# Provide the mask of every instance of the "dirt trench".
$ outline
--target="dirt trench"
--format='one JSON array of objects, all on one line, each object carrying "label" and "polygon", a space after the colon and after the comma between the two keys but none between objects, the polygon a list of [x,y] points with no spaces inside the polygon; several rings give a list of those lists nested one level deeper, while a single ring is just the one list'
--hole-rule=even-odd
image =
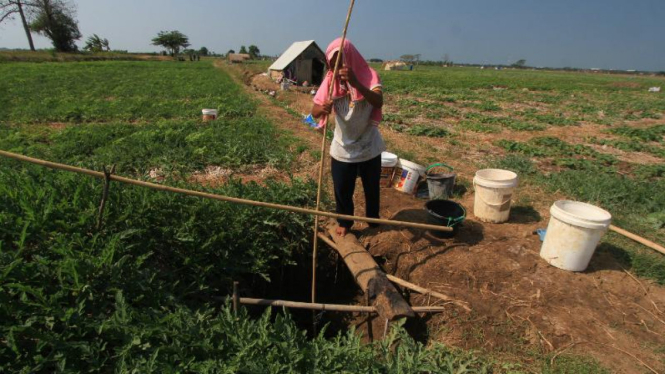
[{"label": "dirt trench", "polygon": [[[635,277],[623,268],[619,260],[622,250],[605,243],[599,247],[588,269],[581,273],[568,272],[552,267],[539,257],[540,241],[534,230],[547,226],[550,203],[561,197],[546,193],[533,185],[523,185],[517,190],[508,224],[490,224],[481,222],[473,216],[473,191],[468,191],[458,200],[467,210],[469,216],[454,239],[440,239],[419,230],[384,227],[373,229],[358,222],[353,231],[386,272],[469,303],[473,311],[469,314],[452,305],[446,313],[425,316],[409,322],[406,327],[423,342],[442,342],[450,346],[479,350],[492,356],[538,368],[545,355],[554,361],[562,355],[573,354],[593,357],[605,367],[617,373],[640,373],[649,371],[647,366],[659,372],[665,370],[665,289],[649,281]],[[407,150],[423,158],[444,158],[451,161],[464,185],[468,185],[480,161],[497,150],[487,146],[489,139],[477,139],[459,147],[443,144],[437,139],[415,137],[383,129],[382,133],[390,146]],[[312,99],[303,94],[277,93],[277,100],[282,100],[280,106],[260,89],[254,90],[251,77],[245,80],[246,88],[261,104],[260,112],[282,129],[303,139],[315,150],[320,145],[320,134],[310,130],[283,107],[285,103],[303,104]],[[382,188],[381,217],[425,223],[424,200],[387,188]],[[334,296],[323,297],[329,302],[363,304],[363,298],[346,277],[338,283],[338,272],[348,273],[342,264],[335,272]],[[367,337],[369,333],[366,315],[331,317],[339,328],[353,324]],[[301,175],[316,178],[318,160],[310,158],[297,167]],[[404,292],[412,305],[440,305],[439,301],[413,293]],[[364,215],[362,187],[359,183],[356,192],[356,214]],[[373,336],[380,338],[385,322],[374,319],[371,323]],[[221,66],[240,81],[243,68]]]}]

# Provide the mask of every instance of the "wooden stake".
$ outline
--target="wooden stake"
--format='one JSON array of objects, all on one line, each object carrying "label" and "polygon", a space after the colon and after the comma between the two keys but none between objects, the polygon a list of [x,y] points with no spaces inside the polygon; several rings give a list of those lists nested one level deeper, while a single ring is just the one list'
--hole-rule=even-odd
[{"label": "wooden stake", "polygon": [[[321,195],[323,180],[323,171],[324,169],[326,149],[326,136],[328,119],[326,115],[322,131],[321,148],[321,157],[319,169],[317,194],[316,205],[316,211],[319,211],[320,207]],[[315,216],[313,239],[312,273],[311,300],[313,304],[316,300],[316,271],[317,261],[318,239],[319,215]],[[330,85],[328,98],[331,98],[335,82],[342,57],[343,49],[348,27],[355,1],[356,0],[351,0],[346,19],[343,31],[342,42],[339,54],[335,64],[333,75]]]},{"label": "wooden stake", "polygon": [[237,314],[240,303],[239,293],[238,292],[238,288],[239,282],[235,281],[233,283],[233,312]]},{"label": "wooden stake", "polygon": [[[373,343],[373,332],[372,319],[371,315],[367,315],[367,327],[368,337],[371,343],[372,341]],[[365,293],[365,298],[366,306],[371,306],[371,298],[369,293]]]},{"label": "wooden stake", "polygon": [[111,168],[110,172],[107,172],[106,167],[103,167],[104,181],[102,197],[99,208],[98,213],[98,217],[96,229],[100,231],[102,224],[103,220],[103,216],[104,210],[108,196],[111,181],[110,177],[115,171],[116,165],[114,164]]},{"label": "wooden stake", "polygon": [[[337,214],[335,213],[278,204],[262,202],[238,198],[185,189],[172,187],[166,185],[156,184],[110,174],[109,179],[118,182],[148,188],[159,191],[176,193],[191,196],[232,203],[287,211],[297,213],[340,219],[382,224],[386,225],[407,227],[427,230],[442,231],[453,231],[450,227],[417,223],[355,216]],[[91,170],[29,157],[5,151],[0,151],[0,156],[30,163],[53,169],[60,170],[82,174],[102,179],[106,178],[104,173]]]}]

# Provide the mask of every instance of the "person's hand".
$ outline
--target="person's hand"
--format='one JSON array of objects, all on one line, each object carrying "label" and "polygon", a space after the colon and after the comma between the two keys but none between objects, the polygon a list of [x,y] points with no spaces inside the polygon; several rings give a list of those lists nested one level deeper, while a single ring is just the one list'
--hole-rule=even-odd
[{"label": "person's hand", "polygon": [[340,68],[339,72],[338,73],[341,81],[344,82],[348,82],[352,87],[356,87],[358,81],[352,69],[350,69],[344,66],[345,67]]},{"label": "person's hand", "polygon": [[326,115],[326,116],[331,114],[332,112],[332,107],[333,103],[332,100],[328,100],[323,104],[321,106],[322,110],[322,114]]}]

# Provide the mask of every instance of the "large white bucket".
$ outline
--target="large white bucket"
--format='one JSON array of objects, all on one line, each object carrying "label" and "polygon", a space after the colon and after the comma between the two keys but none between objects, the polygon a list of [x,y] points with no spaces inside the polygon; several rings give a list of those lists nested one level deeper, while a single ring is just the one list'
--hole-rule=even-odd
[{"label": "large white bucket", "polygon": [[398,181],[395,187],[397,190],[406,193],[413,194],[418,184],[420,177],[425,175],[426,169],[424,166],[411,162],[407,160],[399,159],[399,167],[401,167],[402,171]]},{"label": "large white bucket", "polygon": [[398,162],[398,156],[392,153],[388,152],[381,152],[381,168],[380,185],[383,187],[390,187],[394,176],[395,168]]},{"label": "large white bucket", "polygon": [[474,208],[474,215],[480,220],[485,222],[498,223],[506,222],[509,218],[512,195],[514,190],[518,183],[518,178],[516,173],[507,170],[495,169],[485,169],[477,171],[473,181],[475,189]]},{"label": "large white bucket", "polygon": [[610,213],[596,206],[580,202],[562,200],[554,202],[550,210],[551,216],[544,241],[539,255],[553,266],[570,271],[585,271],[600,240],[609,227],[612,218]]}]

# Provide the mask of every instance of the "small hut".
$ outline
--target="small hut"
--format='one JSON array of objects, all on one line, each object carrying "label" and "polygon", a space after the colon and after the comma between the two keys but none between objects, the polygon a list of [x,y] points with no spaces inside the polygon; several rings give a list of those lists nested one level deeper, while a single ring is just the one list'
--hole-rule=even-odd
[{"label": "small hut", "polygon": [[249,54],[233,54],[229,53],[227,57],[228,57],[228,61],[232,63],[241,63],[252,58]]},{"label": "small hut", "polygon": [[384,70],[390,71],[391,70],[407,70],[408,68],[407,64],[401,61],[386,61],[383,66]]},{"label": "small hut", "polygon": [[307,82],[313,85],[320,85],[324,76],[326,67],[325,60],[325,55],[314,40],[295,42],[269,67],[269,72],[270,78],[277,81],[285,78],[300,84]]}]

